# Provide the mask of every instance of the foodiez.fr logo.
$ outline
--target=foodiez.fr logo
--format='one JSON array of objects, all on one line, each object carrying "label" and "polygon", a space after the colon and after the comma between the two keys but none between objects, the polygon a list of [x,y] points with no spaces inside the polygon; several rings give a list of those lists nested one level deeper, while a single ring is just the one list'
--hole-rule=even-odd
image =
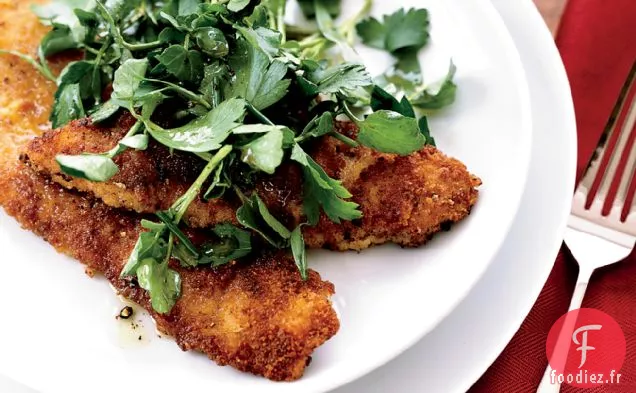
[{"label": "foodiez.fr logo", "polygon": [[597,309],[583,308],[571,311],[561,317],[551,328],[546,344],[546,351],[551,369],[550,379],[552,383],[566,383],[570,385],[583,388],[596,387],[602,384],[620,383],[621,376],[619,372],[624,362],[626,351],[626,341],[622,330],[618,323],[609,315]]}]

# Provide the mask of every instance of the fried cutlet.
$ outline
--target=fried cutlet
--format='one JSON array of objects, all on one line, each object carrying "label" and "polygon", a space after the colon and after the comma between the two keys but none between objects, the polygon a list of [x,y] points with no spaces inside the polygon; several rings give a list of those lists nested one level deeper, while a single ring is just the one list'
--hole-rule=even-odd
[{"label": "fried cutlet", "polygon": [[[430,146],[408,156],[381,153],[365,147],[350,147],[330,136],[325,136],[308,148],[310,153],[329,175],[341,181],[353,195],[352,200],[361,206],[363,218],[352,222],[332,223],[323,213],[318,226],[304,230],[308,247],[342,250],[360,250],[376,244],[391,242],[410,247],[422,245],[435,233],[466,217],[477,200],[480,180],[468,172],[465,165]],[[110,206],[148,213],[167,208],[186,191],[201,170],[201,159],[182,153],[172,153],[157,143],[152,143],[147,151],[127,151],[114,160],[121,170],[109,182],[99,183],[70,177],[62,173],[55,159],[56,154],[79,154],[83,152],[103,152],[116,145],[133,123],[130,116],[125,115],[110,126],[93,125],[89,119],[75,121],[63,128],[46,132],[43,136],[32,141],[22,152],[20,160],[65,187],[91,193]],[[291,228],[304,221],[302,209],[302,178],[300,169],[292,164],[285,164],[272,176],[261,176],[254,187],[273,213]],[[199,199],[192,204],[185,217],[186,222],[192,227],[207,227],[225,221],[235,222],[235,212],[239,205],[230,199],[220,199],[207,202]],[[353,136],[356,130],[347,123],[337,123],[338,131]]]},{"label": "fried cutlet", "polygon": [[302,280],[292,259],[283,253],[260,256],[252,260],[219,267],[183,268],[173,261],[173,268],[180,272],[182,280],[182,295],[170,313],[165,315],[154,313],[144,290],[127,279],[120,279],[119,274],[133,247],[140,230],[140,217],[132,213],[113,209],[90,197],[66,190],[20,164],[6,171],[0,178],[0,204],[27,229],[43,237],[58,250],[77,259],[91,269],[102,273],[122,295],[138,303],[148,310],[154,318],[160,331],[173,337],[183,350],[201,351],[221,365],[230,365],[240,370],[264,376],[272,380],[287,381],[300,378],[309,362],[311,353],[338,331],[339,322],[330,301],[335,289],[331,283],[322,281],[318,273],[310,270],[308,281]]}]

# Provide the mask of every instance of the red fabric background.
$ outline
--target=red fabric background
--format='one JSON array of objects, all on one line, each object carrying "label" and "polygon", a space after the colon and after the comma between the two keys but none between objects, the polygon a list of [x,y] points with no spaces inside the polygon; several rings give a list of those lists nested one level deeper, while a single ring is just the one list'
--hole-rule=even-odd
[{"label": "red fabric background", "polygon": [[[577,176],[581,176],[601,136],[622,88],[632,67],[636,61],[636,0],[569,0],[557,38],[557,42],[570,79],[577,117],[579,158]],[[540,296],[530,314],[501,356],[472,388],[471,393],[518,393],[535,392],[547,365],[545,345],[548,332],[553,323],[567,310],[578,270],[576,263],[564,245],[557,259],[553,270]],[[594,274],[584,302],[583,307],[597,308],[614,317],[623,329],[627,343],[627,354],[623,368],[620,384],[605,385],[592,389],[577,389],[564,384],[560,392],[601,392],[636,393],[636,251],[623,262],[600,270]]]}]

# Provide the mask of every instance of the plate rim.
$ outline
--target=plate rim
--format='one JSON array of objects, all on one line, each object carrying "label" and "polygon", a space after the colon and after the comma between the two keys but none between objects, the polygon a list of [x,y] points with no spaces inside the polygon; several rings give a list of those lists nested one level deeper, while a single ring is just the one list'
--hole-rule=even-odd
[{"label": "plate rim", "polygon": [[[509,253],[498,256],[499,261],[487,272],[468,298],[441,325],[414,348],[390,365],[333,393],[357,393],[382,392],[387,386],[388,376],[408,381],[408,386],[390,384],[393,391],[406,393],[424,387],[431,392],[466,392],[484,373],[501,354],[521,325],[534,305],[551,271],[562,244],[562,235],[567,224],[576,177],[577,151],[576,119],[567,74],[555,43],[540,14],[531,0],[512,2],[508,0],[492,0],[493,4],[508,26],[525,59],[534,58],[546,68],[532,68],[528,74],[534,102],[547,102],[544,106],[539,105],[534,112],[534,119],[545,119],[536,123],[549,123],[558,115],[560,129],[564,131],[563,145],[551,155],[554,162],[543,165],[535,163],[543,162],[536,152],[541,147],[533,147],[533,167],[540,167],[529,186],[540,184],[541,173],[547,173],[562,156],[569,159],[564,162],[562,175],[564,180],[556,194],[555,208],[543,215],[550,218],[550,234],[544,238],[547,246],[530,248],[537,250],[537,255],[528,255],[524,263],[532,268],[534,280],[530,285],[534,288],[521,294],[515,299],[509,295],[503,300],[502,296],[510,293],[507,289],[527,280],[528,276],[519,274],[518,269],[512,268],[502,277],[493,270],[507,264]],[[458,343],[478,354],[457,364],[452,349],[460,350]],[[532,232],[520,224],[521,217],[515,219],[518,228],[510,235],[519,241]],[[488,300],[500,303],[493,318],[484,318],[480,311],[493,304]],[[544,93],[540,86],[553,82],[561,86],[556,95],[551,91]],[[527,215],[541,205],[538,201],[536,206],[521,208],[519,216],[525,211]],[[527,191],[533,201],[540,190]],[[431,367],[428,372],[422,372],[421,367]],[[459,326],[472,326],[470,331]],[[501,285],[501,278],[510,280]],[[414,359],[420,363],[413,368]],[[547,115],[541,111],[548,108]],[[515,315],[510,315],[511,308]]]},{"label": "plate rim", "polygon": [[[449,307],[434,322],[430,323],[404,345],[400,346],[384,359],[368,367],[363,372],[352,374],[351,378],[343,378],[337,383],[330,386],[310,390],[317,393],[328,392],[342,387],[355,381],[384,366],[398,357],[421,340],[443,322],[466,298],[480,281],[489,269],[497,255],[503,246],[514,223],[519,210],[528,183],[532,154],[532,147],[523,150],[522,166],[520,185],[516,188],[517,192],[514,196],[514,202],[511,206],[511,219],[507,221],[505,229],[500,233],[504,234],[493,249],[488,261],[478,273],[474,275],[474,281],[465,287],[460,295],[456,297]],[[481,7],[490,14],[490,18],[495,24],[500,33],[500,37],[508,47],[507,55],[512,55],[517,66],[515,71],[519,74],[515,76],[524,83],[519,84],[523,90],[517,95],[522,101],[522,108],[525,119],[522,125],[525,131],[521,134],[525,138],[524,142],[532,146],[534,142],[534,128],[529,84],[520,53],[502,17],[490,0],[480,3]],[[288,391],[295,392],[295,388]]]},{"label": "plate rim", "polygon": [[[565,200],[557,231],[561,235],[548,247],[550,251],[546,252],[546,260],[552,261],[544,265],[534,286],[534,291],[527,297],[523,307],[525,311],[522,318],[517,320],[511,324],[506,333],[502,335],[498,345],[493,346],[491,352],[483,358],[486,366],[482,372],[467,379],[473,381],[467,384],[465,391],[469,389],[497,359],[505,349],[519,329],[532,309],[550,275],[563,244],[563,235],[567,227],[567,223],[571,208],[573,194],[576,184],[576,175],[578,158],[577,129],[575,110],[571,89],[567,72],[559,51],[553,38],[539,11],[531,0],[520,0],[521,6],[526,8],[528,13],[535,20],[543,24],[544,28],[539,30],[538,34],[544,42],[552,41],[553,45],[548,45],[544,48],[549,52],[552,59],[555,72],[561,84],[561,90],[563,98],[567,98],[568,111],[563,115],[569,119],[569,140],[568,147],[571,149],[567,165],[569,175],[564,189],[571,190],[570,194],[564,193]],[[500,10],[493,4],[500,1],[506,7],[504,0],[488,0],[501,16]]]}]

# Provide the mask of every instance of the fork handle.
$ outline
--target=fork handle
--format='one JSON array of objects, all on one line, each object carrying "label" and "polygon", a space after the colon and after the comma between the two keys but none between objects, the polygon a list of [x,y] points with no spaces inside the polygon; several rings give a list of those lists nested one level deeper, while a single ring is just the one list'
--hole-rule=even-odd
[{"label": "fork handle", "polygon": [[[580,308],[582,304],[590,279],[594,270],[586,269],[582,268],[579,272],[577,280],[568,311],[568,312]],[[561,385],[557,380],[552,380],[551,372],[552,368],[548,365],[536,393],[557,393],[560,391]],[[576,319],[571,315],[565,318],[566,319],[557,339],[557,346],[570,345],[571,341],[570,332],[572,332],[576,323]],[[566,359],[558,362],[565,364]]]}]

